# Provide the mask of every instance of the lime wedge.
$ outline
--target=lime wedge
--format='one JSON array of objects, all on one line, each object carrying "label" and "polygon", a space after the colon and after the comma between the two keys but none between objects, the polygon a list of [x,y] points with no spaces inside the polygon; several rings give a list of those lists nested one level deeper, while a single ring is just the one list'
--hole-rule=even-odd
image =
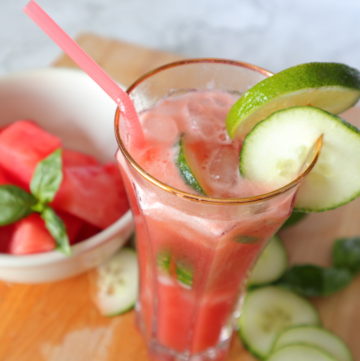
[{"label": "lime wedge", "polygon": [[357,102],[360,96],[360,72],[357,70],[346,65],[338,63],[318,63],[314,62],[299,65],[286,69],[258,83],[243,94],[235,104],[231,108],[226,120],[227,131],[231,138],[243,137],[260,121],[279,109],[295,106],[309,105],[317,107],[332,113],[338,114],[352,106]]}]

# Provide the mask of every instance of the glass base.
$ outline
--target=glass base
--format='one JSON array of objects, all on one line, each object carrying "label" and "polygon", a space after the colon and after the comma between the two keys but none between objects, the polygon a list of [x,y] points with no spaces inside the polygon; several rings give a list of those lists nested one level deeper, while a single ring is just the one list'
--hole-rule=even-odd
[{"label": "glass base", "polygon": [[[167,347],[161,344],[156,340],[149,340],[151,341],[147,344],[149,357],[151,361],[224,361],[228,353],[230,346],[232,332],[228,328],[227,332],[223,333],[224,338],[216,346],[209,348],[204,351],[200,353],[192,354],[189,352],[181,352]],[[141,334],[145,336],[145,331],[144,327],[139,310],[140,306],[137,302],[136,309],[136,315],[135,322],[138,329]]]},{"label": "glass base", "polygon": [[149,356],[152,361],[224,361],[228,353],[229,347],[229,340],[217,344],[217,346],[210,348],[203,352],[195,354],[190,354],[189,352],[185,352],[181,353],[163,346],[155,341],[150,342],[150,344],[148,348],[149,352]]}]

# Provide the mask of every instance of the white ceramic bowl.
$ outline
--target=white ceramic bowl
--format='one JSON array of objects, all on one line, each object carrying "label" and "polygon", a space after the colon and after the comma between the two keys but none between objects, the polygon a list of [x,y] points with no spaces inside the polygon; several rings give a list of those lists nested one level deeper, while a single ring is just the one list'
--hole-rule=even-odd
[{"label": "white ceramic bowl", "polygon": [[[40,126],[61,138],[65,147],[86,152],[94,156],[101,161],[110,161],[115,159],[114,155],[117,148],[113,128],[113,121],[115,110],[115,104],[93,81],[80,71],[71,69],[59,68],[40,69],[13,74],[0,78],[0,127],[11,122],[21,119],[31,119],[37,122]],[[74,246],[72,256],[67,257],[56,251],[38,254],[17,256],[0,254],[0,279],[13,282],[30,283],[50,282],[67,278],[78,274],[98,265],[123,245],[133,230],[133,220],[129,210],[124,216],[106,229],[92,237]]]}]

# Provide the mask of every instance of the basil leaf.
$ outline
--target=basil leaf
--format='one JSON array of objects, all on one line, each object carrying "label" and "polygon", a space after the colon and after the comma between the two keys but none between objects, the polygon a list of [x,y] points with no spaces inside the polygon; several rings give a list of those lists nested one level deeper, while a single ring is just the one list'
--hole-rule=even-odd
[{"label": "basil leaf", "polygon": [[62,252],[66,255],[71,255],[71,249],[68,236],[67,234],[65,225],[61,218],[56,215],[55,211],[51,208],[47,206],[44,209],[41,214],[40,214],[45,223],[45,225],[48,230],[57,243],[57,249]]},{"label": "basil leaf", "polygon": [[51,202],[54,198],[60,186],[63,177],[62,170],[62,153],[61,149],[58,149],[38,163],[34,172],[30,185],[30,189],[33,195],[42,203],[47,203]]},{"label": "basil leaf", "polygon": [[281,228],[282,229],[286,229],[284,228],[290,227],[294,225],[303,219],[307,216],[307,213],[293,211],[291,215],[289,217],[285,222]]},{"label": "basil leaf", "polygon": [[352,273],[345,269],[333,268],[326,268],[314,265],[296,265],[287,270],[280,280],[277,283],[281,286],[285,287],[299,294],[307,297],[328,296],[346,287],[352,280]]},{"label": "basil leaf", "polygon": [[12,185],[0,185],[0,226],[11,224],[23,218],[32,213],[32,206],[36,203],[36,199],[29,193],[19,187]]},{"label": "basil leaf", "polygon": [[347,269],[354,274],[360,273],[360,237],[350,237],[348,238],[342,238],[335,241],[333,248],[332,255],[333,263],[335,267]]}]

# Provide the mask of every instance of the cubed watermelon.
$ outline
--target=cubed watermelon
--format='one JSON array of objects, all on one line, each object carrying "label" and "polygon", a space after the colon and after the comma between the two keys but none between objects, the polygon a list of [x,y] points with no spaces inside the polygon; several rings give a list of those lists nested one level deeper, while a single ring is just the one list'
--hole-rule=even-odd
[{"label": "cubed watermelon", "polygon": [[0,168],[0,185],[5,184],[9,184],[9,182],[8,177],[7,177],[5,172]]},{"label": "cubed watermelon", "polygon": [[87,223],[84,223],[74,242],[74,243],[78,243],[87,239],[95,235],[100,232],[101,232],[101,229],[97,227]]},{"label": "cubed watermelon", "polygon": [[59,212],[58,210],[57,214],[63,221],[65,225],[68,237],[69,237],[70,243],[71,244],[75,243],[80,232],[85,224],[85,222],[77,217],[72,215],[65,212]]},{"label": "cubed watermelon", "polygon": [[98,165],[99,163],[95,157],[73,150],[67,149],[63,149],[63,165],[66,167],[79,166]]},{"label": "cubed watermelon", "polygon": [[128,202],[124,192],[120,176],[114,172],[113,167],[99,165],[95,166],[64,167],[63,172],[64,176],[63,181],[53,203],[54,208],[70,213],[97,227],[103,229],[110,225],[123,215],[128,208]]},{"label": "cubed watermelon", "polygon": [[61,146],[61,142],[59,138],[46,132],[34,123],[28,120],[21,120],[11,124],[0,133],[0,165],[8,172],[25,185],[29,184],[37,163]]},{"label": "cubed watermelon", "polygon": [[21,220],[16,223],[14,227],[14,231],[11,238],[9,248],[9,253],[19,255],[37,253],[46,252],[55,249],[56,245],[55,241],[46,228],[44,222],[39,215],[34,213]]},{"label": "cubed watermelon", "polygon": [[14,229],[14,225],[10,225],[6,226],[1,226],[0,229],[0,253],[7,253],[9,250],[10,240],[11,240]]}]

